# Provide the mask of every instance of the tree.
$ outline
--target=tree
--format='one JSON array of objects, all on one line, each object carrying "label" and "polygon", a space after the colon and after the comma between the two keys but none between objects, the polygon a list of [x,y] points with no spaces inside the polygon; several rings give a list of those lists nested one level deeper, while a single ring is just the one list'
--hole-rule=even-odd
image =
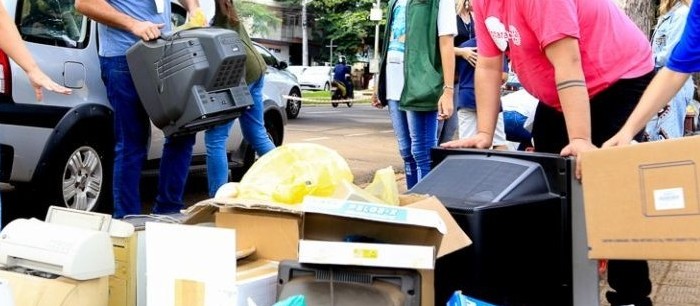
[{"label": "tree", "polygon": [[618,6],[622,8],[627,14],[648,37],[650,37],[657,18],[656,14],[659,2],[658,1],[644,0],[616,0]]},{"label": "tree", "polygon": [[[617,4],[622,8],[623,8],[630,17],[650,38],[657,19],[657,13],[660,1],[656,0],[652,1],[648,0],[616,0]],[[693,75],[696,87],[700,91],[700,72]],[[699,94],[697,90],[695,94]]]},{"label": "tree", "polygon": [[269,33],[270,29],[277,28],[281,23],[281,19],[272,11],[265,6],[260,4],[242,0],[232,0],[237,9],[240,18],[247,21],[250,26],[250,30],[251,34],[265,35]]}]

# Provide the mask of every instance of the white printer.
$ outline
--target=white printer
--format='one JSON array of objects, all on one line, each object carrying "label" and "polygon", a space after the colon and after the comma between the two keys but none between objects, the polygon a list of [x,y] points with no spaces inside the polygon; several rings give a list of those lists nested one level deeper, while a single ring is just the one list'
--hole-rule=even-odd
[{"label": "white printer", "polygon": [[0,266],[7,268],[18,267],[56,274],[78,280],[88,280],[114,274],[115,264],[111,238],[109,232],[53,223],[48,223],[35,219],[16,219],[8,224],[0,233]]}]

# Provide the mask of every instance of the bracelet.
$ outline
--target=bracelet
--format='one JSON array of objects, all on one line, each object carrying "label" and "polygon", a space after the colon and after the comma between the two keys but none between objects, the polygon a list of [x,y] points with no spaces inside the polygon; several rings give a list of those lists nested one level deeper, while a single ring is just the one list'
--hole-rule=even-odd
[{"label": "bracelet", "polygon": [[455,88],[452,86],[448,85],[444,85],[443,88],[443,90],[448,89],[452,90]]}]

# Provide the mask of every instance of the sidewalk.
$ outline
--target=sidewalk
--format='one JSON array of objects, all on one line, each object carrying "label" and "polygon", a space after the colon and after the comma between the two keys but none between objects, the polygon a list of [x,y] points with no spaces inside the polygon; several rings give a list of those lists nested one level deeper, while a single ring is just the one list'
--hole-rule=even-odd
[{"label": "sidewalk", "polygon": [[[650,272],[651,280],[653,285],[651,297],[655,306],[685,306],[700,305],[700,262],[690,261],[649,261]],[[601,305],[609,305],[606,301],[604,295],[608,288],[606,280],[602,279],[600,287],[601,291]]]}]

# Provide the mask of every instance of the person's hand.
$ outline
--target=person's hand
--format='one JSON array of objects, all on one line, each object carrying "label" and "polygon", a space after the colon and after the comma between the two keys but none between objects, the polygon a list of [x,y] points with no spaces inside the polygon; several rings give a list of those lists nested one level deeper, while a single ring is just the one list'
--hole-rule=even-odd
[{"label": "person's hand", "polygon": [[136,21],[130,31],[135,35],[145,41],[148,41],[156,39],[160,37],[161,33],[160,29],[164,27],[164,24],[160,23],[161,24],[157,24],[147,21]]},{"label": "person's hand", "polygon": [[376,92],[373,92],[371,99],[372,106],[376,108],[381,109],[384,107],[381,103],[381,102],[378,97]]},{"label": "person's hand", "polygon": [[469,148],[486,149],[491,148],[492,144],[493,138],[490,134],[484,132],[480,132],[475,135],[467,138],[455,140],[440,144],[440,147],[447,148]]},{"label": "person's hand", "polygon": [[577,138],[571,140],[568,145],[563,148],[560,153],[561,156],[572,156],[576,157],[576,164],[575,175],[578,180],[580,180],[582,176],[581,158],[580,154],[584,152],[594,150],[598,148],[594,145],[593,145],[591,141],[586,139]]},{"label": "person's hand", "polygon": [[454,104],[453,100],[454,96],[453,89],[449,88],[444,88],[443,93],[439,99],[438,104],[438,120],[446,120],[450,118],[453,114]]},{"label": "person's hand", "polygon": [[633,136],[621,130],[607,141],[603,143],[602,148],[612,147],[617,146],[622,146],[630,144],[633,140]]},{"label": "person's hand", "polygon": [[466,49],[465,54],[463,57],[468,61],[468,63],[474,67],[476,66],[477,61],[478,57],[477,50],[476,48],[464,48]]},{"label": "person's hand", "polygon": [[34,89],[37,101],[43,101],[43,89],[62,94],[70,94],[72,91],[69,89],[56,83],[39,69],[35,69],[26,73],[31,84]]}]

